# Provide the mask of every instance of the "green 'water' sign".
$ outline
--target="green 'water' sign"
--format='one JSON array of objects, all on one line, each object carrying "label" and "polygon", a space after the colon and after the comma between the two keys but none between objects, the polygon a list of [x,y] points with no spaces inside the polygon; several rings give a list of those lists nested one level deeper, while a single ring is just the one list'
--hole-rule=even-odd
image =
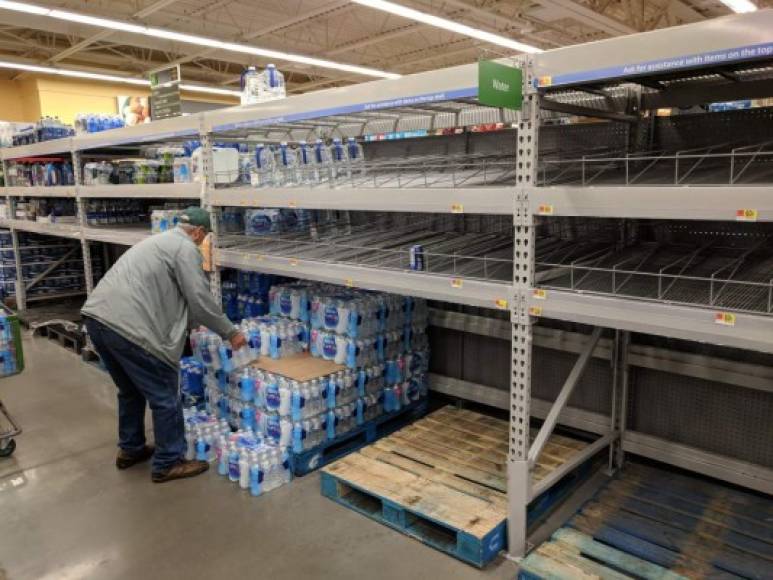
[{"label": "green 'water' sign", "polygon": [[523,96],[522,75],[521,69],[511,67],[491,61],[479,61],[479,100],[481,104],[518,110],[521,108]]}]

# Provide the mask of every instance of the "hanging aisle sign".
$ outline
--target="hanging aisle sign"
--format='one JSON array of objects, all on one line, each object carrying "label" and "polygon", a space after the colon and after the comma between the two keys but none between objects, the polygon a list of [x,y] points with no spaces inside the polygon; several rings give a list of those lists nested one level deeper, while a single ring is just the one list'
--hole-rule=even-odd
[{"label": "hanging aisle sign", "polygon": [[479,61],[478,76],[478,96],[480,104],[496,107],[520,110],[522,105],[523,93],[522,70],[492,61]]},{"label": "hanging aisle sign", "polygon": [[160,69],[150,72],[149,77],[151,88],[151,119],[155,120],[180,116],[181,112],[180,81],[180,68],[177,64],[176,66]]}]

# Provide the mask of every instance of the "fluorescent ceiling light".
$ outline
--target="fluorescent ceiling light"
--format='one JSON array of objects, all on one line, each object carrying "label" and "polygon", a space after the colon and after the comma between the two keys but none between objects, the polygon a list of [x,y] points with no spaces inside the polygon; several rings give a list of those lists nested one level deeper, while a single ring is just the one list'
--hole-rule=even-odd
[{"label": "fluorescent ceiling light", "polygon": [[[384,0],[351,0],[355,3],[440,28],[514,50],[519,52],[534,53],[543,52],[539,48],[519,42],[503,36],[491,33],[443,18],[426,13],[398,4]],[[749,0],[731,0],[742,2]]]},{"label": "fluorescent ceiling light", "polygon": [[107,29],[137,34],[195,45],[286,61],[378,78],[397,78],[401,75],[367,67],[358,66],[301,55],[256,47],[249,45],[221,41],[216,39],[121,21],[76,13],[70,11],[46,8],[30,4],[8,0],[0,0],[0,9],[4,9],[49,17],[65,21],[89,25]]},{"label": "fluorescent ceiling light", "polygon": [[[147,80],[106,74],[33,65],[12,62],[0,61],[0,69],[8,69],[45,74],[100,81],[126,84],[149,87],[151,83]],[[180,83],[181,90],[225,96],[232,96],[237,97],[241,94],[239,91],[196,85],[184,84]]]},{"label": "fluorescent ceiling light", "polygon": [[720,0],[722,3],[732,10],[737,13],[745,13],[757,11],[758,7],[753,3],[749,0]]}]

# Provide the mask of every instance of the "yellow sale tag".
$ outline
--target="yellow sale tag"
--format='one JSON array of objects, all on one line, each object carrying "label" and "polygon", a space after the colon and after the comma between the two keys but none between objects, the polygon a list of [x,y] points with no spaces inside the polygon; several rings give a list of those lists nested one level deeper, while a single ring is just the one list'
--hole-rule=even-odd
[{"label": "yellow sale tag", "polygon": [[759,219],[759,214],[758,210],[745,208],[746,209],[738,209],[736,212],[736,221],[750,221],[755,222]]},{"label": "yellow sale tag", "polygon": [[538,215],[548,216],[554,214],[554,206],[550,204],[540,204],[538,207]]},{"label": "yellow sale tag", "polygon": [[736,320],[736,315],[732,313],[726,312],[716,312],[714,319],[715,323],[726,326],[735,326]]},{"label": "yellow sale tag", "polygon": [[291,200],[291,201],[288,202],[288,207],[291,208],[296,208],[297,206],[296,201]]},{"label": "yellow sale tag", "polygon": [[552,76],[542,76],[538,78],[538,86],[541,87],[548,87],[552,86]]},{"label": "yellow sale tag", "polygon": [[529,309],[529,314],[532,316],[541,316],[544,309],[540,306],[531,306]]},{"label": "yellow sale tag", "polygon": [[347,287],[352,287],[354,286],[354,282],[353,279],[349,278],[346,278],[344,282]]},{"label": "yellow sale tag", "polygon": [[294,259],[290,259],[289,262],[291,266],[297,266],[298,264],[298,260],[293,258]]},{"label": "yellow sale tag", "polygon": [[533,297],[536,299],[545,300],[547,297],[547,291],[543,289],[534,289],[533,293]]},{"label": "yellow sale tag", "polygon": [[507,309],[508,307],[508,301],[504,299],[497,299],[496,301],[495,299],[495,304],[498,308],[503,309]]},{"label": "yellow sale tag", "polygon": [[451,205],[451,213],[464,213],[464,211],[463,204],[457,203],[455,203]]},{"label": "yellow sale tag", "polygon": [[451,281],[451,286],[454,288],[462,288],[463,284],[463,280],[459,278],[452,278]]}]

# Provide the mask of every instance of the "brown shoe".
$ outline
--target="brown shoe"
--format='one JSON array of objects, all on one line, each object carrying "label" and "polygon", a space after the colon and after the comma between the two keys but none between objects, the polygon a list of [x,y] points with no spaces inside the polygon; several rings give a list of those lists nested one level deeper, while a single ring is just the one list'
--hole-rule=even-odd
[{"label": "brown shoe", "polygon": [[156,472],[152,473],[152,481],[156,483],[162,483],[178,479],[194,477],[203,473],[209,469],[209,462],[193,460],[191,461],[182,459],[176,464],[164,471]]},{"label": "brown shoe", "polygon": [[120,471],[146,461],[152,457],[154,452],[154,447],[146,445],[140,452],[132,454],[122,450],[119,450],[116,460],[116,466]]}]

